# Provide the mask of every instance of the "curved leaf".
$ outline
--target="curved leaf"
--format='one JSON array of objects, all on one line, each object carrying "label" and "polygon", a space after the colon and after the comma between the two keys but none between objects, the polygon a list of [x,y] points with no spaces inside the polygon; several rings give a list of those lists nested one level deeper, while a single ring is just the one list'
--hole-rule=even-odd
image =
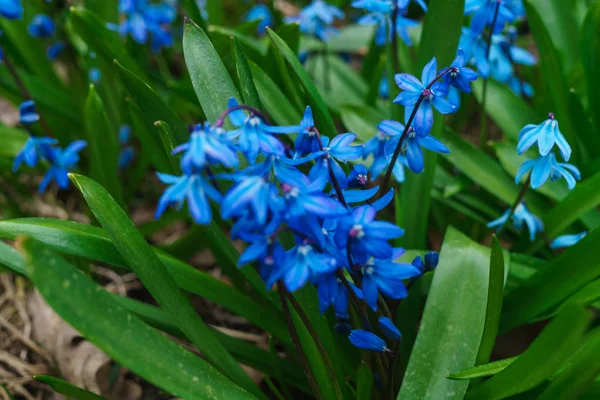
[{"label": "curved leaf", "polygon": [[44,383],[50,386],[54,392],[68,396],[72,397],[79,400],[106,400],[105,398],[73,385],[68,382],[51,376],[39,375],[35,375],[33,378],[37,381]]}]

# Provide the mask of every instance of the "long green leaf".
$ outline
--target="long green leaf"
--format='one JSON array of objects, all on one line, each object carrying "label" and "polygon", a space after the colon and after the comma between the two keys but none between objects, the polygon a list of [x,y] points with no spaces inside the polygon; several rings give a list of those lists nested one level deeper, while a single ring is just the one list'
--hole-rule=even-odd
[{"label": "long green leaf", "polygon": [[23,260],[19,252],[15,249],[4,242],[0,242],[0,265],[6,266],[13,271],[23,276],[27,276],[27,271]]},{"label": "long green leaf", "polygon": [[110,294],[94,283],[86,276],[42,245],[30,239],[26,239],[19,243],[25,254],[28,267],[34,284],[53,309],[66,321],[115,360],[128,368],[138,375],[177,396],[189,399],[224,398],[244,399],[253,398],[250,394],[234,384],[210,366],[206,361],[172,342],[123,309]]},{"label": "long green leaf", "polygon": [[168,270],[164,266],[125,213],[103,188],[96,182],[85,176],[70,174],[70,178],[81,192],[92,211],[111,239],[112,243],[127,263],[138,276],[146,288],[186,335],[203,353],[207,359],[238,384],[255,394],[261,393],[257,387],[227,351],[221,345],[193,308],[188,300],[180,291]]},{"label": "long green leaf", "polygon": [[584,286],[600,277],[600,247],[597,242],[600,238],[600,229],[596,229],[588,235],[581,241],[561,254],[507,296],[504,301],[501,323],[501,331],[505,331],[528,321],[557,306],[571,295]]},{"label": "long green leaf", "polygon": [[[0,221],[0,238],[13,240],[20,236],[26,236],[31,237],[43,243],[52,249],[63,253],[82,257],[120,267],[127,268],[127,263],[111,242],[110,238],[103,229],[88,225],[62,220],[32,218]],[[180,288],[203,297],[220,305],[245,318],[274,335],[287,344],[292,344],[280,312],[272,307],[267,308],[239,291],[208,274],[204,273],[161,251],[153,249],[160,260],[169,271]],[[24,267],[13,256],[15,251],[9,246],[1,242],[0,247],[0,263],[8,264],[11,269],[24,271]]]},{"label": "long green leaf", "polygon": [[240,101],[240,96],[237,90],[217,52],[204,31],[190,19],[185,20],[183,45],[186,64],[189,70],[191,79],[200,104],[210,122],[214,122],[227,108],[228,100],[233,97]]},{"label": "long green leaf", "polygon": [[89,143],[90,159],[90,176],[104,186],[107,190],[116,200],[122,204],[122,191],[118,174],[119,143],[114,128],[109,121],[102,100],[92,84],[90,88],[85,106],[85,119],[86,135]]},{"label": "long green leaf", "polygon": [[322,97],[317,88],[300,62],[297,57],[285,42],[273,31],[268,28],[268,33],[273,43],[292,68],[305,89],[309,97],[311,105],[315,114],[315,122],[323,135],[331,137],[335,136],[337,131],[333,120],[328,110]]},{"label": "long green leaf", "polygon": [[357,372],[357,377],[356,400],[371,400],[374,385],[373,382],[373,375],[367,363],[363,361],[359,366]]},{"label": "long green leaf", "polygon": [[462,399],[469,383],[447,380],[446,376],[456,371],[474,366],[484,330],[488,288],[490,250],[475,243],[453,228],[449,228],[444,239],[440,256],[440,263],[435,272],[417,338],[410,359],[398,400],[425,399]]},{"label": "long green leaf", "polygon": [[253,78],[247,58],[242,45],[237,39],[233,38],[232,40],[233,52],[235,61],[237,77],[244,102],[247,105],[260,109],[261,105],[259,95],[255,86]]},{"label": "long green leaf", "polygon": [[106,400],[105,398],[73,385],[68,382],[51,376],[39,375],[35,375],[33,378],[37,381],[44,383],[51,387],[54,392],[65,395],[65,396],[72,397],[78,400]]},{"label": "long green leaf", "polygon": [[490,261],[490,266],[486,312],[485,323],[481,342],[476,361],[477,364],[483,364],[488,362],[495,344],[498,331],[502,306],[503,293],[505,273],[503,252],[496,236],[494,234],[492,242],[492,247]]},{"label": "long green leaf", "polygon": [[28,133],[24,130],[0,125],[0,141],[2,142],[2,146],[0,148],[0,157],[14,158],[21,150],[29,137]]},{"label": "long green leaf", "polygon": [[452,374],[448,376],[448,379],[455,380],[467,380],[496,375],[502,371],[508,366],[517,360],[518,356],[496,361],[482,365],[480,365],[457,372]]},{"label": "long green leaf", "polygon": [[557,372],[573,354],[580,342],[590,320],[590,316],[583,308],[573,307],[566,310],[553,319],[550,323],[523,354],[503,370],[468,393],[466,399],[473,400],[493,400],[502,399],[532,389]]},{"label": "long green leaf", "polygon": [[[582,29],[581,49],[582,61],[588,86],[589,110],[600,110],[600,77],[597,71],[597,66],[600,65],[600,3],[595,2],[590,4],[589,11],[585,19]],[[596,112],[590,112],[591,117],[595,123],[597,133],[600,133],[600,113]]]}]

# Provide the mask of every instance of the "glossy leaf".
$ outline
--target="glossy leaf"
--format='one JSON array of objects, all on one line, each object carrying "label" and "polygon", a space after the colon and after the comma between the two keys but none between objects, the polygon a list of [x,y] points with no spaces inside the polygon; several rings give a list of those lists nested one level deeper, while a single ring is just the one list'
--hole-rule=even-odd
[{"label": "glossy leaf", "polygon": [[[582,29],[581,51],[582,61],[587,81],[589,102],[590,103],[589,110],[600,110],[600,77],[597,71],[597,67],[600,63],[600,3],[595,2],[590,4],[589,10],[585,19]],[[590,112],[591,118],[595,121],[596,132],[600,132],[600,114],[596,112]]]},{"label": "glossy leaf", "polygon": [[457,372],[450,375],[446,378],[453,380],[467,380],[491,376],[495,375],[502,371],[512,363],[517,360],[518,356],[509,358],[492,362],[482,365],[480,365]]},{"label": "glossy leaf", "polygon": [[5,266],[11,270],[23,276],[27,276],[27,271],[23,260],[19,252],[15,249],[4,242],[0,242],[0,265]]},{"label": "glossy leaf", "polygon": [[228,100],[233,97],[240,101],[240,96],[224,65],[205,32],[190,19],[185,20],[183,44],[185,59],[195,91],[204,112],[210,122],[214,122],[227,108]]},{"label": "glossy leaf", "polygon": [[85,118],[86,136],[88,140],[90,157],[90,176],[104,186],[107,190],[118,202],[122,203],[122,191],[118,174],[118,162],[120,146],[117,138],[117,134],[111,125],[105,110],[103,102],[93,85],[91,84],[85,106]]},{"label": "glossy leaf", "polygon": [[71,384],[69,382],[50,376],[40,375],[36,375],[33,377],[36,381],[44,383],[51,387],[54,392],[79,400],[101,400],[105,398]]},{"label": "glossy leaf", "polygon": [[23,147],[29,137],[28,133],[24,130],[0,125],[0,141],[2,142],[2,146],[0,148],[0,157],[14,158],[19,152]]},{"label": "glossy leaf", "polygon": [[[113,359],[149,381],[177,396],[191,399],[222,398],[248,399],[253,397],[231,382],[201,358],[166,338],[123,309],[111,295],[93,282],[89,278],[42,245],[30,239],[25,239],[20,243],[21,249],[25,252],[26,260],[34,284],[53,309],[66,321]],[[46,268],[50,263],[54,268]]]},{"label": "glossy leaf", "polygon": [[259,393],[258,389],[229,353],[222,347],[191,305],[189,301],[181,292],[170,274],[125,213],[98,183],[85,176],[70,174],[71,179],[75,185],[81,192],[97,219],[106,231],[118,252],[137,275],[146,288],[169,315],[173,321],[202,352],[207,359],[234,381],[255,394]]},{"label": "glossy leaf", "polygon": [[484,329],[489,277],[489,266],[490,250],[474,242],[450,226],[445,236],[440,255],[440,263],[435,272],[417,337],[398,398],[404,400],[429,398],[462,399],[467,389],[468,383],[448,380],[446,376],[456,371],[474,366]]},{"label": "glossy leaf", "polygon": [[179,163],[179,157],[173,155],[173,152],[177,144],[173,142],[174,136],[170,127],[166,122],[162,121],[156,121],[154,124],[162,143],[165,153],[169,160],[173,170],[176,171],[180,170]]},{"label": "glossy leaf", "polygon": [[253,78],[247,58],[245,53],[243,47],[237,39],[233,38],[232,41],[233,52],[235,61],[237,79],[239,83],[244,104],[260,109],[261,105],[258,92],[255,86]]},{"label": "glossy leaf", "polygon": [[[590,319],[590,315],[583,309],[578,307],[573,307],[566,310],[553,319],[544,330],[518,359],[513,362],[502,371],[469,392],[466,399],[471,400],[497,400],[521,393],[534,388],[559,371],[559,370],[572,355],[579,345]],[[551,347],[552,351],[548,351]]]},{"label": "glossy leaf", "polygon": [[356,400],[371,400],[374,386],[373,379],[373,375],[367,363],[363,361],[359,366],[357,372],[357,377]]}]

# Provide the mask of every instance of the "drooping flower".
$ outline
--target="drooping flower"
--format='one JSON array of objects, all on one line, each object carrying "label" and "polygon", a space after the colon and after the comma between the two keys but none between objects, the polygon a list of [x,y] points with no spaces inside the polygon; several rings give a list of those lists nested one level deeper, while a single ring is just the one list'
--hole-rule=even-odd
[{"label": "drooping flower", "polygon": [[178,209],[181,208],[185,200],[187,200],[189,210],[192,217],[196,223],[205,225],[210,224],[212,217],[212,211],[208,198],[220,203],[222,198],[221,194],[208,182],[204,178],[198,174],[192,174],[180,176],[175,176],[161,173],[157,173],[159,178],[163,183],[170,185],[161,196],[156,210],[155,217],[157,220],[161,216],[168,207],[175,204]]},{"label": "drooping flower", "polygon": [[[414,129],[409,128],[408,133],[402,144],[404,153],[409,167],[413,172],[418,173],[422,172],[424,168],[424,156],[421,147],[437,153],[449,153],[450,151],[443,143],[434,137],[428,134],[422,135],[417,134]],[[406,126],[396,121],[387,120],[382,122],[378,125],[378,129],[391,137],[386,144],[385,151],[387,156],[391,156],[394,152],[399,143],[400,137]]]},{"label": "drooping flower", "polygon": [[46,137],[37,138],[30,135],[21,151],[17,155],[13,163],[12,171],[17,172],[23,162],[30,167],[36,166],[40,160],[44,158],[46,153],[45,147],[49,147],[58,143],[57,139]]},{"label": "drooping flower", "polygon": [[283,280],[288,290],[293,292],[304,286],[311,276],[315,277],[335,271],[338,267],[336,259],[329,255],[319,252],[310,244],[303,241],[286,253],[285,263],[277,268],[279,269],[274,271],[274,275],[279,279]]},{"label": "drooping flower", "polygon": [[327,41],[333,35],[337,34],[338,30],[332,26],[335,19],[340,19],[344,18],[344,12],[338,8],[329,4],[322,0],[313,0],[309,5],[303,8],[297,16],[285,18],[286,23],[298,23],[301,32],[315,36],[323,41]]},{"label": "drooping flower", "polygon": [[463,49],[458,49],[456,57],[450,66],[450,72],[446,75],[445,82],[453,86],[466,93],[470,93],[471,89],[470,82],[476,80],[478,76],[476,72],[469,68],[465,67],[466,61],[465,55]]},{"label": "drooping flower", "polygon": [[133,160],[135,151],[133,147],[128,145],[131,134],[131,127],[125,124],[120,127],[119,134],[119,141],[122,147],[122,149],[119,155],[118,164],[119,168],[122,169],[130,165]]},{"label": "drooping flower", "polygon": [[30,36],[37,38],[47,38],[52,37],[55,31],[55,25],[53,21],[49,16],[42,14],[37,14],[32,20],[28,26],[27,30]]},{"label": "drooping flower", "polygon": [[[388,32],[392,21],[393,6],[392,1],[368,0],[359,0],[352,3],[352,7],[364,9],[370,13],[359,18],[358,23],[361,25],[376,25],[377,29],[375,39],[376,44],[380,46],[391,40],[391,36],[392,32]],[[419,22],[404,17],[401,12],[396,15],[396,23],[395,30],[397,35],[408,45],[413,45],[408,32],[408,28],[418,26]]]},{"label": "drooping flower", "polygon": [[569,247],[574,245],[584,238],[588,233],[585,231],[577,234],[573,234],[563,235],[558,237],[551,243],[550,248],[555,249]]},{"label": "drooping flower", "polygon": [[549,154],[555,144],[557,145],[564,160],[568,161],[571,154],[571,148],[559,129],[558,123],[555,119],[553,114],[549,113],[549,118],[539,125],[529,124],[524,127],[520,132],[517,147],[518,154],[522,154],[532,146],[537,143],[540,155],[545,156]]},{"label": "drooping flower", "polygon": [[49,46],[46,53],[49,60],[53,61],[56,60],[65,49],[66,45],[64,41],[57,41]]},{"label": "drooping flower", "polygon": [[347,187],[354,188],[365,188],[369,181],[368,172],[367,168],[362,164],[355,164],[349,174],[347,180]]},{"label": "drooping flower", "polygon": [[35,102],[32,100],[27,100],[20,104],[19,109],[19,121],[22,125],[27,126],[35,123],[39,121],[40,117],[36,110]]},{"label": "drooping flower", "polygon": [[221,214],[223,218],[227,218],[241,216],[246,209],[251,210],[256,221],[261,225],[265,223],[267,219],[270,206],[269,198],[274,188],[263,178],[259,176],[240,176],[238,183],[230,189],[223,199],[221,206]]},{"label": "drooping flower", "polygon": [[259,34],[263,36],[266,32],[266,26],[273,26],[274,20],[273,16],[269,8],[266,4],[261,3],[254,6],[248,13],[245,18],[246,21],[252,21],[261,20],[257,28]]},{"label": "drooping flower", "polygon": [[491,76],[495,79],[501,82],[508,82],[515,74],[515,64],[529,66],[537,64],[537,58],[532,54],[526,50],[515,45],[516,35],[516,31],[511,29],[507,35],[493,35],[489,56]]},{"label": "drooping flower", "polygon": [[17,19],[21,19],[23,15],[23,8],[21,4],[21,0],[0,0],[0,16],[13,20]]},{"label": "drooping flower", "polygon": [[67,146],[64,150],[60,148],[47,146],[43,146],[45,157],[51,164],[51,165],[46,174],[39,187],[39,192],[43,194],[51,181],[55,181],[61,189],[68,189],[70,182],[68,176],[68,174],[73,167],[75,167],[79,160],[79,152],[87,146],[87,142],[84,140],[76,140]]},{"label": "drooping flower", "polygon": [[383,334],[388,338],[392,340],[400,340],[402,336],[400,331],[389,317],[381,316],[378,320],[379,326]]},{"label": "drooping flower", "polygon": [[330,142],[328,137],[322,137],[323,150],[324,154],[311,169],[308,177],[313,180],[322,175],[329,176],[329,168],[331,168],[338,182],[344,190],[346,187],[346,177],[342,168],[336,160],[344,162],[356,160],[363,155],[363,146],[352,146],[351,143],[356,139],[356,134],[348,133],[338,135]]},{"label": "drooping flower", "polygon": [[331,306],[333,306],[337,317],[345,319],[349,318],[348,309],[348,293],[346,288],[333,271],[332,273],[324,274],[319,277],[316,284],[317,284],[320,312],[323,313]]},{"label": "drooping flower", "polygon": [[293,217],[300,217],[308,215],[312,215],[320,217],[334,217],[344,215],[347,211],[340,202],[328,196],[322,191],[327,182],[328,176],[321,176],[312,182],[307,178],[291,182],[283,182],[281,186],[286,204],[286,210],[289,215]]},{"label": "drooping flower", "polygon": [[[520,230],[525,224],[529,231],[531,241],[534,241],[537,233],[543,231],[543,224],[540,218],[531,213],[524,203],[519,203],[516,207],[512,217],[512,221],[515,227]],[[494,220],[487,224],[487,228],[500,228],[507,223],[510,213],[510,208],[502,216],[495,220]]]},{"label": "drooping flower", "polygon": [[559,163],[556,158],[553,152],[545,156],[540,156],[534,160],[529,160],[524,162],[519,169],[514,181],[518,184],[526,173],[531,171],[531,186],[534,190],[540,187],[549,179],[555,181],[561,178],[565,179],[570,190],[574,189],[576,185],[576,181],[581,179],[580,172],[577,167],[567,163]]},{"label": "drooping flower", "polygon": [[397,74],[394,79],[402,91],[393,102],[405,106],[405,121],[411,115],[420,97],[424,97],[416,113],[413,125],[417,134],[424,136],[431,130],[433,123],[433,105],[441,114],[448,114],[453,112],[456,108],[445,97],[447,94],[447,88],[443,83],[439,82],[432,83],[436,77],[437,71],[437,62],[435,56],[424,68],[422,72],[421,82],[415,77],[406,73]]},{"label": "drooping flower", "polygon": [[352,330],[349,337],[351,343],[358,348],[378,352],[382,352],[389,351],[385,341],[373,333],[366,330],[359,329],[357,330]]},{"label": "drooping flower", "polygon": [[151,40],[151,46],[153,51],[159,51],[162,47],[171,46],[173,42],[170,26],[174,21],[176,17],[176,11],[174,6],[170,2],[164,1],[158,4],[150,3],[146,0],[120,0],[119,9],[124,18],[119,27],[113,28],[119,31],[122,36],[130,35],[137,43],[144,44]]},{"label": "drooping flower", "polygon": [[426,272],[430,272],[434,270],[437,266],[439,262],[439,253],[435,252],[436,251],[432,251],[427,253],[426,253],[424,257],[424,262],[425,270]]},{"label": "drooping flower", "polygon": [[504,2],[504,0],[466,0],[465,5],[465,15],[469,15],[473,14],[472,22],[477,32],[482,32],[486,26],[491,26],[494,21],[494,17],[496,17],[494,26],[492,28],[493,33],[496,34],[501,33],[506,23],[509,23],[515,20],[515,16],[509,7]]}]

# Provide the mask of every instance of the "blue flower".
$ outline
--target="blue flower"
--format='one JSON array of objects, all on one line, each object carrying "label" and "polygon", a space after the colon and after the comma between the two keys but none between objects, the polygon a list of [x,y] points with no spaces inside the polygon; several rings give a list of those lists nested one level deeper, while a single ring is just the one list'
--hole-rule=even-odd
[{"label": "blue flower", "polygon": [[456,57],[450,66],[451,71],[446,76],[447,80],[444,81],[466,93],[470,93],[471,89],[470,82],[476,80],[478,76],[476,72],[469,68],[465,67],[466,61],[464,51],[460,48],[457,52]]},{"label": "blue flower", "polygon": [[214,128],[206,121],[204,125],[199,124],[195,126],[191,134],[188,142],[178,146],[173,150],[173,154],[178,154],[184,152],[181,162],[181,169],[188,175],[201,170],[208,164],[222,164],[233,169],[239,165],[239,161],[236,154],[224,140],[225,132],[222,128]]},{"label": "blue flower", "polygon": [[389,222],[381,221],[374,221],[376,213],[376,209],[368,205],[358,207],[351,212],[353,213],[339,220],[335,236],[335,240],[338,247],[344,249],[349,245],[353,254],[360,256],[361,259],[365,259],[372,255],[372,256],[383,259],[391,257],[393,253],[392,247],[387,241],[401,236],[405,233],[401,228]]},{"label": "blue flower", "polygon": [[98,83],[100,80],[102,75],[100,69],[95,67],[94,67],[89,70],[88,75],[89,80],[93,83]]},{"label": "blue flower", "polygon": [[167,2],[163,2],[159,4],[150,4],[145,0],[120,0],[119,7],[119,11],[126,17],[117,29],[124,36],[130,34],[135,41],[141,44],[145,44],[151,37],[151,46],[153,51],[158,51],[163,47],[172,45],[173,41],[169,26],[176,19],[176,12],[175,7]]},{"label": "blue flower", "polygon": [[340,19],[344,18],[344,12],[338,8],[330,5],[322,0],[313,0],[313,2],[301,10],[297,16],[293,17],[286,17],[286,23],[298,23],[300,27],[300,31],[307,34],[313,35],[323,41],[327,41],[332,35],[337,34],[338,30],[332,27],[334,19]]},{"label": "blue flower", "polygon": [[585,231],[577,234],[573,234],[563,235],[558,237],[551,243],[550,248],[555,249],[569,247],[574,245],[584,238],[588,233]]},{"label": "blue flower", "polygon": [[47,56],[49,60],[53,61],[57,59],[61,53],[65,50],[66,46],[66,45],[64,41],[57,41],[49,46],[47,50]]},{"label": "blue flower", "polygon": [[400,340],[402,336],[401,333],[390,318],[384,316],[380,316],[378,320],[379,326],[383,334],[388,338],[392,340]]},{"label": "blue flower", "polygon": [[419,276],[423,273],[412,264],[397,262],[393,262],[404,253],[404,249],[393,249],[389,257],[370,257],[362,267],[363,278],[362,285],[362,289],[365,300],[368,306],[375,310],[377,309],[378,292],[392,299],[398,299],[405,298],[408,294],[407,290],[404,284],[404,280]]},{"label": "blue flower", "polygon": [[346,288],[335,273],[328,273],[320,276],[317,281],[320,313],[324,313],[330,306],[333,306],[337,317],[345,319],[349,318],[348,309],[348,293]]},{"label": "blue flower", "polygon": [[501,82],[508,82],[515,74],[514,64],[518,64],[528,66],[535,65],[537,61],[536,57],[529,52],[515,45],[516,33],[512,34],[505,35],[496,35],[492,36],[492,40],[489,57],[490,68],[492,77]]},{"label": "blue flower", "polygon": [[350,342],[356,347],[361,349],[373,351],[377,352],[381,352],[390,351],[387,347],[386,342],[370,331],[360,329],[358,330],[352,330],[349,336]]},{"label": "blue flower", "polygon": [[46,137],[38,138],[30,136],[21,150],[17,155],[14,161],[12,171],[17,172],[23,162],[30,167],[36,166],[40,160],[44,158],[47,150],[44,148],[57,144],[57,140],[52,138]]},{"label": "blue flower", "polygon": [[515,94],[519,95],[523,95],[528,98],[533,97],[534,93],[534,89],[529,83],[522,80],[517,76],[512,76],[508,82],[509,87]]},{"label": "blue flower", "polygon": [[13,20],[17,19],[21,19],[23,15],[23,8],[21,4],[21,0],[0,0],[0,15],[6,18]]},{"label": "blue flower", "polygon": [[[478,71],[479,75],[485,78],[489,77],[490,73],[490,62],[487,56],[487,43],[480,32],[474,32],[471,28],[463,27],[461,36],[459,42],[459,48],[463,49],[464,53],[465,59],[476,66]],[[492,50],[490,50],[491,55]]]},{"label": "blue flower", "polygon": [[554,114],[549,114],[549,118],[539,125],[529,124],[524,127],[520,132],[517,147],[518,154],[522,154],[526,151],[533,145],[537,143],[540,155],[545,156],[549,154],[555,144],[557,145],[564,160],[568,161],[571,154],[571,150],[570,146],[562,134],[559,129],[558,122],[554,118]]},{"label": "blue flower", "polygon": [[287,252],[285,261],[281,266],[276,266],[277,270],[273,274],[277,279],[283,279],[287,289],[293,292],[301,288],[311,277],[315,277],[335,271],[338,267],[337,261],[330,255],[318,252],[313,246],[305,242],[301,242]]},{"label": "blue flower", "polygon": [[134,149],[131,147],[126,147],[120,152],[118,160],[118,166],[121,170],[122,169],[128,166],[132,163],[134,156]]},{"label": "blue flower", "polygon": [[386,75],[384,74],[381,79],[379,84],[378,91],[379,96],[383,99],[388,99],[390,95],[390,93],[389,82]]},{"label": "blue flower", "polygon": [[[418,173],[422,172],[424,168],[424,156],[421,147],[437,153],[449,153],[450,151],[443,143],[434,137],[428,134],[422,135],[418,134],[410,127],[408,133],[402,144],[408,165],[413,172]],[[386,144],[385,151],[388,156],[392,155],[398,145],[401,135],[405,128],[405,126],[397,121],[387,120],[380,123],[378,126],[378,130],[392,137]]]},{"label": "blue flower", "polygon": [[20,113],[19,121],[21,124],[27,126],[35,123],[39,121],[40,117],[36,111],[35,102],[32,100],[27,100],[20,104],[19,109],[19,115]]},{"label": "blue flower", "polygon": [[307,178],[301,180],[286,182],[282,183],[281,187],[286,204],[286,210],[288,214],[293,217],[300,217],[308,215],[312,215],[320,217],[332,217],[344,215],[347,211],[340,202],[329,197],[322,191],[327,181],[328,176],[319,176],[317,180],[311,181]]},{"label": "blue flower", "polygon": [[434,270],[437,266],[439,262],[439,253],[433,251],[425,254],[424,258],[425,264],[424,262],[425,270],[425,271],[430,272]]},{"label": "blue flower", "polygon": [[[372,12],[361,17],[357,22],[361,25],[377,25],[377,28],[375,40],[376,44],[380,46],[391,40],[391,36],[392,32],[388,32],[391,24],[392,17],[391,19],[392,8],[385,6],[380,9],[384,11],[377,11],[379,7],[371,7],[371,9],[360,5],[365,1],[355,1],[352,5],[358,8],[364,8],[367,10]],[[408,45],[412,45],[412,42],[408,33],[408,28],[414,27],[419,25],[419,22],[406,18],[399,13],[396,17],[396,25],[395,30],[398,36]]]},{"label": "blue flower", "polygon": [[257,4],[249,11],[245,18],[246,21],[251,21],[260,20],[257,30],[260,35],[264,35],[266,32],[266,26],[272,26],[274,22],[273,16],[269,8],[266,4]]},{"label": "blue flower", "polygon": [[55,25],[53,21],[49,16],[42,14],[37,14],[32,20],[28,26],[27,30],[30,36],[37,38],[49,38],[54,34],[55,30]]},{"label": "blue flower", "polygon": [[312,128],[315,124],[311,107],[307,106],[304,112],[303,117],[300,123],[300,131],[295,141],[294,150],[299,155],[311,154],[320,150],[320,144],[316,132]]},{"label": "blue flower", "polygon": [[[540,218],[531,213],[525,205],[524,203],[519,203],[515,209],[512,219],[514,225],[518,230],[522,229],[523,225],[527,225],[530,235],[530,240],[533,242],[537,233],[543,231],[543,224]],[[500,228],[507,223],[510,212],[510,208],[500,217],[498,219],[494,220],[487,224],[488,229],[496,227]]]},{"label": "blue flower", "polygon": [[580,171],[573,165],[566,163],[559,163],[556,158],[553,152],[545,156],[541,156],[534,160],[529,160],[524,162],[519,169],[514,181],[518,184],[527,172],[531,170],[531,188],[536,189],[543,185],[549,178],[553,181],[563,178],[567,181],[568,187],[571,191],[576,185],[576,181],[581,179]]},{"label": "blue flower", "polygon": [[158,219],[170,205],[175,204],[179,210],[187,198],[189,212],[196,223],[206,225],[210,224],[212,217],[212,211],[208,198],[217,202],[221,202],[221,194],[209,183],[201,176],[197,174],[193,174],[180,176],[176,176],[160,173],[156,174],[163,183],[170,185],[160,197],[155,216]]},{"label": "blue flower", "polygon": [[495,23],[492,28],[493,34],[501,33],[506,23],[514,21],[515,16],[509,7],[501,0],[466,0],[465,5],[465,15],[473,15],[472,23],[476,32],[482,32],[485,27],[492,24],[497,6],[498,10]]},{"label": "blue flower", "polygon": [[51,164],[51,165],[39,187],[39,192],[42,194],[53,179],[61,189],[67,189],[69,186],[68,172],[76,165],[79,160],[79,152],[87,146],[87,142],[83,140],[76,140],[64,149],[45,146],[44,147],[45,156]]},{"label": "blue flower", "polygon": [[131,134],[131,129],[130,125],[124,124],[120,126],[119,133],[119,142],[123,145],[124,145],[128,144]]},{"label": "blue flower", "polygon": [[269,200],[272,194],[275,190],[264,178],[257,176],[247,176],[249,177],[240,176],[239,182],[230,189],[223,199],[221,206],[221,214],[223,218],[227,218],[241,216],[247,209],[252,211],[254,217],[258,223],[262,225],[266,222],[271,204]]},{"label": "blue flower", "polygon": [[363,154],[363,146],[351,146],[351,143],[357,138],[355,134],[348,133],[337,135],[329,144],[329,137],[322,137],[323,151],[326,153],[316,163],[311,169],[309,173],[309,179],[313,180],[322,175],[329,176],[329,168],[331,168],[338,182],[343,189],[346,188],[346,176],[343,170],[336,160],[344,161],[351,161],[360,158]]},{"label": "blue flower", "polygon": [[271,247],[277,244],[275,234],[279,225],[276,220],[274,220],[265,226],[263,232],[259,233],[240,232],[240,238],[249,244],[241,254],[237,264],[239,267],[253,262],[260,259],[263,259],[269,255]]},{"label": "blue flower", "polygon": [[368,171],[366,167],[362,164],[355,164],[349,174],[347,180],[346,186],[352,188],[365,188],[369,182]]},{"label": "blue flower", "polygon": [[441,114],[448,114],[453,112],[456,108],[444,97],[448,94],[444,84],[436,81],[430,88],[426,87],[435,79],[437,71],[437,62],[435,57],[423,68],[421,81],[409,74],[403,73],[395,75],[395,80],[398,86],[404,91],[399,94],[393,102],[405,106],[405,121],[412,114],[414,107],[422,95],[423,99],[416,113],[413,126],[418,134],[423,136],[431,130],[433,123],[433,113],[432,104]]}]

